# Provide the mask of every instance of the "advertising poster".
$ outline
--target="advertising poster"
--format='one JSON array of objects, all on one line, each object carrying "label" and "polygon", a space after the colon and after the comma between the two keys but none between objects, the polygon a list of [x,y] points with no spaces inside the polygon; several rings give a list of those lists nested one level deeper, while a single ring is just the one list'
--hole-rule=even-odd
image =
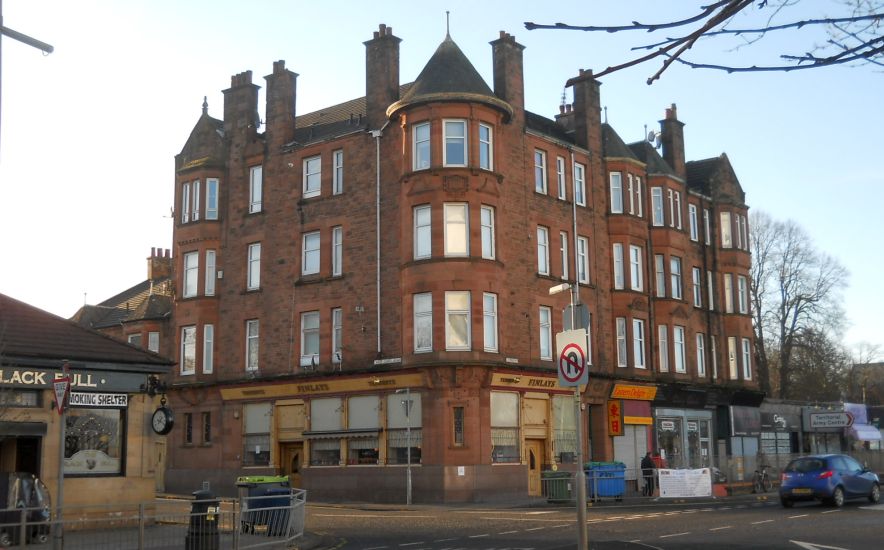
[{"label": "advertising poster", "polygon": [[660,498],[677,498],[708,497],[712,495],[711,473],[709,467],[700,469],[658,469],[660,494]]}]

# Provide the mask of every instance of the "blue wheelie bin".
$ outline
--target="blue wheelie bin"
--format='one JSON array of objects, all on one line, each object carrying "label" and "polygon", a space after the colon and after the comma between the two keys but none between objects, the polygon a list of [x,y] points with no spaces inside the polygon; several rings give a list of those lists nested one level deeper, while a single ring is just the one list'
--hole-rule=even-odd
[{"label": "blue wheelie bin", "polygon": [[611,497],[621,499],[625,493],[625,464],[618,462],[591,462],[586,465],[585,471],[588,496],[592,498],[607,497]]},{"label": "blue wheelie bin", "polygon": [[236,479],[241,506],[241,517],[240,524],[242,533],[255,533],[259,528],[266,527],[266,534],[275,535],[274,531],[284,531],[288,523],[291,490],[288,476],[242,476]]}]

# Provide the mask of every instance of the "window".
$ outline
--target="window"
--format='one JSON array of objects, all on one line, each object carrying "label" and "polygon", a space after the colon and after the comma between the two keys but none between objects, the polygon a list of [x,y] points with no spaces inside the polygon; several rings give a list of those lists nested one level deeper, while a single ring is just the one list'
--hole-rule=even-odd
[{"label": "window", "polygon": [[192,210],[192,215],[191,217],[192,221],[198,221],[200,217],[200,201],[201,197],[200,192],[200,180],[195,180],[192,185],[192,201],[193,205]]},{"label": "window", "polygon": [[465,408],[461,406],[456,406],[452,408],[452,437],[454,446],[458,447],[462,447],[465,442],[464,438]]},{"label": "window", "polygon": [[[347,401],[348,410],[347,419],[347,426],[349,430],[362,430],[367,429],[380,430],[380,418],[378,412],[381,408],[379,395],[361,395],[350,397]],[[377,433],[354,435],[347,439],[348,455],[347,453],[347,464],[379,464],[379,445]]]},{"label": "window", "polygon": [[741,216],[742,222],[742,226],[741,230],[743,237],[743,249],[748,251],[750,246],[749,239],[747,218],[745,216]]},{"label": "window", "polygon": [[668,193],[670,216],[669,226],[674,227],[678,229],[682,229],[681,200],[680,192],[668,189]]},{"label": "window", "polygon": [[336,226],[332,228],[332,276],[342,276],[343,247],[342,243],[343,235],[343,230],[341,226]]},{"label": "window", "polygon": [[539,311],[539,348],[541,360],[552,360],[553,349],[552,348],[552,323],[551,308],[544,306],[540,306]]},{"label": "window", "polygon": [[342,362],[342,334],[343,314],[341,308],[333,308],[331,312],[332,324],[332,362],[337,364]]},{"label": "window", "polygon": [[733,217],[736,224],[736,230],[733,235],[735,239],[735,248],[739,249],[743,249],[742,238],[742,223],[741,218],[743,217],[739,214],[734,214]]},{"label": "window", "polygon": [[301,348],[300,367],[314,367],[318,364],[319,346],[319,332],[320,320],[318,311],[301,313]]},{"label": "window", "polygon": [[[64,458],[64,475],[113,476],[125,475],[126,435],[127,414],[125,409],[109,408],[88,408],[72,407],[67,410]],[[4,395],[9,393],[4,389]]]},{"label": "window", "polygon": [[483,293],[483,317],[484,339],[484,351],[497,353],[498,349],[497,333],[498,335],[497,316],[497,295],[490,293]]},{"label": "window", "polygon": [[534,158],[535,189],[536,193],[547,194],[546,153],[535,149]]},{"label": "window", "polygon": [[729,375],[730,379],[734,380],[738,379],[737,354],[736,345],[736,337],[728,337],[728,353]]},{"label": "window", "polygon": [[636,211],[635,214],[638,217],[643,217],[642,192],[642,182],[640,177],[635,176],[635,188],[634,190]]},{"label": "window", "polygon": [[658,187],[653,187],[651,190],[652,206],[652,226],[664,226],[664,221],[663,198],[662,188]]},{"label": "window", "polygon": [[273,416],[272,406],[270,402],[243,404],[243,447],[242,458],[243,466],[266,466],[270,464],[270,434],[271,420]]},{"label": "window", "polygon": [[643,289],[642,273],[642,250],[640,246],[630,245],[630,266],[631,290],[640,291]]},{"label": "window", "polygon": [[713,380],[718,378],[718,366],[717,343],[717,338],[714,336],[710,336],[710,350],[712,362],[712,376]]},{"label": "window", "polygon": [[568,240],[568,236],[566,232],[562,231],[560,234],[560,255],[562,267],[562,280],[567,280],[568,278],[569,263],[568,258],[568,248],[569,244]]},{"label": "window", "polygon": [[549,275],[550,271],[549,266],[549,238],[548,229],[539,225],[537,228],[537,265],[538,273],[544,275]]},{"label": "window", "polygon": [[618,317],[616,320],[617,357],[617,367],[627,367],[627,328],[626,319],[622,317]]},{"label": "window", "polygon": [[711,243],[711,228],[710,213],[708,209],[703,209],[704,236],[704,242],[707,246]]},{"label": "window", "polygon": [[585,168],[582,164],[574,163],[574,183],[575,203],[581,206],[586,206],[585,189]]},{"label": "window", "polygon": [[665,286],[665,257],[661,254],[655,254],[654,258],[655,260],[655,289],[657,297],[666,297]]},{"label": "window", "polygon": [[219,180],[216,178],[209,178],[206,182],[206,220],[218,220],[218,204]]},{"label": "window", "polygon": [[431,164],[430,131],[430,124],[427,122],[416,124],[412,127],[413,137],[413,170],[419,170],[428,169]]},{"label": "window", "polygon": [[692,283],[693,303],[694,307],[702,307],[702,280],[701,269],[698,267],[692,267]]},{"label": "window", "polygon": [[699,239],[698,217],[697,206],[693,204],[689,204],[689,221],[690,239],[693,241],[698,241]]},{"label": "window", "polygon": [[317,196],[321,193],[321,156],[314,156],[303,160],[303,197],[306,198]]},{"label": "window", "polygon": [[414,312],[414,350],[416,353],[432,351],[432,298],[431,293],[414,294],[413,304]]},{"label": "window", "polygon": [[557,182],[557,195],[559,199],[564,200],[566,199],[566,187],[565,164],[565,159],[559,155],[556,160]]},{"label": "window", "polygon": [[612,172],[610,175],[611,213],[623,213],[622,175],[618,172]]},{"label": "window", "polygon": [[495,242],[494,207],[482,205],[480,212],[481,234],[482,258],[491,259],[495,259]]},{"label": "window", "polygon": [[466,121],[462,120],[446,120],[443,125],[444,135],[444,151],[443,162],[444,166],[467,166],[467,146]]},{"label": "window", "polygon": [[707,290],[708,304],[708,308],[711,312],[714,308],[714,279],[712,271],[707,271]]},{"label": "window", "polygon": [[578,282],[584,284],[590,284],[589,267],[589,239],[586,237],[578,237],[577,242],[577,274]]},{"label": "window", "polygon": [[127,342],[131,345],[141,348],[142,344],[142,334],[130,334],[127,338]]},{"label": "window", "polygon": [[682,285],[682,269],[681,258],[675,257],[674,256],[670,258],[670,270],[671,292],[672,298],[680,300],[683,298]]},{"label": "window", "polygon": [[188,223],[190,219],[190,193],[191,187],[190,183],[183,183],[182,187],[181,204],[181,224]]},{"label": "window", "polygon": [[263,167],[259,165],[250,168],[250,190],[249,213],[256,213],[262,211],[263,177]]},{"label": "window", "polygon": [[214,326],[211,324],[205,324],[204,327],[203,350],[203,362],[202,369],[204,374],[211,374],[213,371],[213,366],[214,350],[213,346],[214,340]]},{"label": "window", "polygon": [[738,308],[739,313],[744,314],[748,313],[748,298],[747,277],[740,275],[737,276],[738,288]]},{"label": "window", "polygon": [[248,264],[247,287],[248,290],[255,290],[260,288],[260,275],[261,253],[261,243],[253,243],[248,246]]},{"label": "window", "polygon": [[632,174],[627,174],[627,186],[628,210],[629,214],[634,215],[635,211],[634,188],[634,179]]},{"label": "window", "polygon": [[195,374],[196,354],[196,326],[186,326],[182,327],[181,338],[180,365],[180,375],[190,375]]},{"label": "window", "polygon": [[515,393],[492,391],[490,395],[491,435],[492,463],[517,463],[521,460],[520,451],[519,422],[519,394]]},{"label": "window", "polygon": [[[340,396],[331,398],[316,398],[310,400],[310,430],[315,431],[341,431],[343,427],[343,413],[345,406]],[[341,464],[341,446],[340,439],[332,438],[330,439],[318,439],[310,441],[310,466],[337,466]]]},{"label": "window", "polygon": [[428,205],[423,205],[414,208],[414,259],[423,259],[431,257],[431,207]]},{"label": "window", "polygon": [[493,134],[492,129],[490,126],[483,124],[479,124],[479,168],[487,170],[493,170]]},{"label": "window", "polygon": [[470,291],[450,291],[445,293],[446,323],[445,327],[446,343],[446,350],[471,350],[471,344]]},{"label": "window", "polygon": [[153,351],[151,352],[159,353],[159,340],[160,332],[148,332],[148,350]]},{"label": "window", "polygon": [[469,235],[468,212],[468,205],[464,203],[446,203],[444,206],[444,220],[445,224],[444,239],[444,252],[446,257],[459,256],[469,256]]},{"label": "window", "polygon": [[387,464],[421,464],[422,432],[422,402],[420,393],[410,391],[404,394],[396,393],[387,396],[387,419],[386,428],[387,450]]},{"label": "window", "polygon": [[573,396],[555,395],[552,398],[552,417],[553,451],[556,463],[563,463],[572,464],[576,462],[577,438],[576,416],[574,411]]},{"label": "window", "polygon": [[703,333],[696,333],[696,351],[697,375],[705,377],[706,373],[705,350],[705,337]]},{"label": "window", "polygon": [[333,168],[332,177],[333,175],[332,189],[333,195],[337,195],[342,194],[344,181],[343,167],[344,159],[343,150],[335,150],[332,154],[332,160]]},{"label": "window", "polygon": [[245,367],[246,371],[256,371],[259,367],[259,319],[246,320],[246,348]]},{"label": "window", "polygon": [[198,283],[199,259],[198,252],[190,252],[184,254],[184,274],[183,297],[186,298],[197,296],[198,290]]},{"label": "window", "polygon": [[731,216],[730,212],[720,212],[721,226],[721,242],[723,248],[732,248],[732,235]]},{"label": "window", "polygon": [[686,371],[685,337],[685,328],[681,326],[674,326],[673,331],[674,372],[685,373]]},{"label": "window", "polygon": [[204,287],[204,294],[207,296],[211,296],[215,294],[216,270],[216,250],[206,250],[206,260],[205,276]]},{"label": "window", "polygon": [[620,243],[613,243],[613,256],[614,278],[614,289],[623,289],[625,284],[624,273],[623,245]]},{"label": "window", "polygon": [[725,313],[733,313],[734,309],[733,298],[733,290],[732,286],[733,282],[732,275],[733,274],[727,273],[724,276],[724,287],[725,309]]},{"label": "window", "polygon": [[675,211],[676,225],[677,229],[682,230],[682,216],[681,195],[679,191],[674,192],[675,204]]},{"label": "window", "polygon": [[319,273],[320,265],[320,232],[317,231],[304,234],[302,238],[302,275],[309,275]]},{"label": "window", "polygon": [[633,319],[633,351],[634,367],[643,369],[646,368],[645,361],[645,346],[644,321],[639,319]]},{"label": "window", "polygon": [[742,342],[742,354],[743,376],[743,380],[752,380],[751,367],[751,344],[749,339],[743,337]]},{"label": "window", "polygon": [[201,443],[205,445],[210,444],[212,440],[211,431],[211,412],[204,412],[201,414],[202,420],[202,431],[201,429],[202,438]]},{"label": "window", "polygon": [[667,325],[658,325],[658,337],[659,359],[659,366],[660,372],[669,372],[668,340],[668,329]]}]

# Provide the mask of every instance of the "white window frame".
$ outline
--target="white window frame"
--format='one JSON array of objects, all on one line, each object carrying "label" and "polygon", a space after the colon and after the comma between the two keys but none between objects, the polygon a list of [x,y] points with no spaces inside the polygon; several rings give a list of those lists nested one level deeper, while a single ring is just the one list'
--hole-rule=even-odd
[{"label": "white window frame", "polygon": [[343,312],[341,307],[331,309],[332,329],[332,336],[331,361],[335,364],[339,364],[342,362]]},{"label": "white window frame", "polygon": [[498,353],[498,315],[497,306],[498,304],[497,295],[492,293],[483,293],[483,341],[484,351]]},{"label": "white window frame", "polygon": [[260,325],[258,319],[251,319],[246,321],[245,334],[246,339],[245,346],[245,368],[246,372],[257,371],[259,368],[260,340]]},{"label": "white window frame", "polygon": [[565,157],[557,156],[556,162],[557,182],[557,197],[562,200],[567,200],[566,190]]},{"label": "white window frame", "polygon": [[733,276],[729,273],[723,274],[724,288],[725,313],[734,313],[733,287]]},{"label": "white window frame", "polygon": [[249,192],[249,213],[257,213],[262,211],[263,205],[263,166],[260,165],[250,167],[249,172],[250,181]]},{"label": "white window frame", "polygon": [[651,187],[652,209],[652,225],[655,226],[661,227],[665,225],[663,200],[663,189],[660,187]]},{"label": "white window frame", "polygon": [[621,214],[623,213],[623,201],[622,174],[619,172],[611,172],[609,175],[610,203],[610,213]]},{"label": "white window frame", "polygon": [[204,292],[204,296],[212,296],[215,294],[216,272],[216,250],[211,249],[205,251],[205,269]]},{"label": "white window frame", "polygon": [[309,198],[321,195],[321,180],[322,176],[321,155],[314,155],[303,159],[302,164],[303,169],[302,180],[302,186],[303,198]]},{"label": "white window frame", "polygon": [[738,274],[737,279],[737,293],[738,299],[737,301],[739,314],[748,314],[748,290],[747,277]]},{"label": "white window frame", "polygon": [[155,353],[159,353],[159,349],[160,345],[159,341],[160,337],[160,333],[157,331],[149,331],[148,334],[148,344],[147,349]]},{"label": "white window frame", "polygon": [[[466,120],[460,119],[443,119],[443,165],[447,167],[463,167],[468,166],[469,162],[468,147],[468,124]],[[454,162],[449,159],[449,144],[462,153],[462,162]],[[449,128],[461,127],[462,133],[459,135],[449,135]]]},{"label": "white window frame", "polygon": [[742,338],[742,354],[743,376],[743,380],[752,380],[751,367],[752,356],[751,349],[751,344],[749,338]]},{"label": "white window frame", "polygon": [[706,271],[707,279],[707,291],[708,309],[713,312],[714,308],[714,276],[712,271]]},{"label": "white window frame", "polygon": [[643,216],[643,203],[642,196],[643,198],[642,187],[642,180],[640,176],[635,176],[635,189],[634,193],[635,195],[636,211],[635,215],[640,218],[644,217]]},{"label": "white window frame", "polygon": [[736,231],[734,231],[734,248],[739,249],[743,249],[742,238],[742,216],[737,213],[733,214],[734,221],[736,225]]},{"label": "white window frame", "polygon": [[[446,350],[451,351],[469,351],[471,348],[471,334],[472,330],[471,319],[471,295],[470,291],[445,291],[445,338]],[[466,332],[465,337],[466,341],[461,343],[454,343],[452,339],[454,333],[452,319],[458,317],[464,318],[465,322]],[[466,308],[455,308],[452,301],[457,298],[466,299]]]},{"label": "white window frame", "polygon": [[207,178],[206,183],[206,211],[205,220],[218,220],[220,183],[218,178]]},{"label": "white window frame", "polygon": [[486,205],[482,205],[480,211],[481,237],[481,242],[482,258],[492,260],[496,258],[495,228],[495,211],[494,207]]},{"label": "white window frame", "polygon": [[675,212],[674,189],[667,189],[667,194],[669,206],[669,227],[675,227],[675,219],[676,214]]},{"label": "white window frame", "polygon": [[332,195],[339,195],[343,193],[344,177],[344,154],[342,149],[339,149],[332,152],[332,169],[333,167],[332,176],[333,179],[332,184]]},{"label": "white window frame", "polygon": [[569,275],[569,256],[568,252],[569,246],[568,232],[560,231],[560,256],[562,267],[562,273],[561,280],[567,280]]},{"label": "white window frame", "polygon": [[192,185],[192,214],[191,218],[194,222],[200,220],[200,201],[201,197],[200,188],[200,180],[195,180]]},{"label": "white window frame", "polygon": [[669,372],[668,336],[668,325],[662,324],[658,326],[658,339],[659,361],[659,366],[660,372]]},{"label": "white window frame", "polygon": [[[470,252],[469,239],[469,208],[467,203],[446,203],[443,205],[444,229],[444,253],[445,257],[468,257]],[[458,218],[451,216],[458,211],[462,212],[462,216]],[[463,249],[454,247],[459,241],[463,243]]]},{"label": "white window frame", "polygon": [[712,367],[712,377],[715,381],[718,377],[718,366],[717,343],[717,338],[714,336],[710,336],[710,351]]},{"label": "white window frame", "polygon": [[685,335],[685,327],[676,325],[673,328],[673,341],[674,363],[674,371],[678,373],[687,373],[686,364]]},{"label": "white window frame", "polygon": [[695,242],[699,240],[698,216],[697,207],[693,204],[688,204],[689,212],[689,223],[690,239]]},{"label": "white window frame", "polygon": [[711,244],[711,224],[710,213],[709,209],[704,208],[703,211],[704,233],[704,242],[707,246]]},{"label": "white window frame", "polygon": [[612,254],[614,275],[614,289],[625,289],[625,272],[624,268],[623,245],[622,243],[613,243],[613,250]]},{"label": "white window frame", "polygon": [[731,213],[729,212],[720,212],[721,228],[721,244],[722,248],[733,248]]},{"label": "white window frame", "polygon": [[705,338],[705,334],[698,332],[695,337],[696,341],[696,356],[697,372],[698,376],[706,377]]},{"label": "white window frame", "polygon": [[536,231],[537,241],[537,269],[539,274],[544,275],[550,275],[549,246],[549,229],[543,226],[538,226]]},{"label": "white window frame", "polygon": [[553,351],[552,346],[552,315],[551,308],[544,306],[540,306],[538,312],[539,316],[539,320],[538,324],[539,328],[539,352],[541,360],[552,360]]},{"label": "white window frame", "polygon": [[413,162],[413,170],[417,171],[431,168],[431,135],[429,122],[422,122],[412,125],[412,142],[413,148],[412,152]]},{"label": "white window frame", "polygon": [[302,234],[302,267],[301,274],[305,276],[319,274],[321,267],[321,238],[320,231],[314,231]]},{"label": "white window frame", "polygon": [[[432,352],[433,348],[433,324],[432,293],[420,293],[413,296],[414,353]],[[421,329],[425,330],[429,338],[428,342],[425,343],[420,341],[419,334]]]},{"label": "white window frame", "polygon": [[320,315],[319,311],[308,311],[301,313],[300,320],[301,335],[300,350],[300,367],[313,367],[319,364],[320,338]]},{"label": "white window frame", "polygon": [[634,187],[634,179],[632,173],[627,173],[627,184],[628,206],[628,212],[631,216],[635,214]]},{"label": "white window frame", "polygon": [[748,251],[750,247],[748,227],[748,221],[746,217],[742,215],[742,220],[743,246],[744,250]]},{"label": "white window frame", "polygon": [[247,290],[256,290],[260,288],[261,256],[261,243],[253,243],[248,245],[247,262]]},{"label": "white window frame", "polygon": [[184,224],[188,223],[190,220],[190,194],[191,186],[190,182],[186,182],[182,184],[182,188],[181,203],[182,207],[181,216],[181,223]]},{"label": "white window frame", "polygon": [[414,260],[431,258],[432,253],[432,246],[431,223],[432,214],[430,205],[422,205],[414,207]]},{"label": "white window frame", "polygon": [[577,279],[580,284],[590,284],[589,257],[589,239],[586,237],[578,236],[577,241]]},{"label": "white window frame", "polygon": [[[494,169],[493,146],[493,128],[489,125],[480,123],[478,132],[479,144],[479,168],[490,171]],[[483,136],[483,131],[488,135]]]},{"label": "white window frame", "polygon": [[643,274],[642,247],[635,245],[630,245],[630,289],[636,291],[643,291]]},{"label": "white window frame", "polygon": [[616,317],[615,324],[617,347],[617,366],[623,368],[628,366],[627,328],[626,318],[622,317]]},{"label": "white window frame", "polygon": [[728,337],[728,354],[729,376],[730,380],[737,380],[739,375],[737,360],[736,337]]},{"label": "white window frame", "polygon": [[202,372],[205,374],[209,374],[213,373],[214,359],[214,324],[204,324],[203,351],[203,359]]},{"label": "white window frame", "polygon": [[676,227],[678,230],[682,230],[682,214],[681,193],[678,191],[674,191],[676,211],[675,209],[676,223]]},{"label": "white window frame", "polygon": [[534,165],[535,193],[547,194],[547,174],[546,153],[543,151],[535,149],[534,154]]},{"label": "white window frame", "polygon": [[196,371],[196,346],[197,342],[195,325],[191,325],[181,327],[180,367],[180,375],[194,375]]},{"label": "white window frame", "polygon": [[670,258],[670,273],[671,295],[672,299],[683,300],[683,288],[682,265],[682,261],[680,257],[672,256]]},{"label": "white window frame", "polygon": [[655,266],[655,295],[662,298],[666,296],[666,285],[665,262],[665,256],[661,254],[654,254]]},{"label": "white window frame", "polygon": [[183,275],[182,298],[190,298],[198,295],[199,267],[199,251],[184,253],[183,262]]},{"label": "white window frame", "polygon": [[645,359],[646,355],[645,350],[645,325],[644,320],[633,318],[632,322],[633,336],[633,353],[634,367],[638,369],[645,369],[646,367]]},{"label": "white window frame", "polygon": [[332,236],[331,243],[332,249],[331,253],[332,265],[332,276],[341,276],[343,272],[343,226],[334,226],[332,229]]},{"label": "white window frame", "polygon": [[575,201],[578,206],[586,206],[585,177],[585,169],[584,165],[574,162],[574,175],[573,179],[574,183]]},{"label": "white window frame", "polygon": [[698,267],[692,267],[692,285],[693,303],[694,307],[701,308],[702,306],[702,270]]}]

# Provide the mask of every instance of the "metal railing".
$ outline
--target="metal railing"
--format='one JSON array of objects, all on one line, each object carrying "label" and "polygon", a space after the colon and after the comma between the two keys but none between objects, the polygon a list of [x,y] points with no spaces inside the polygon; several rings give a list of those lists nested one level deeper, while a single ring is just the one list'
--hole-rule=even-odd
[{"label": "metal railing", "polygon": [[[257,548],[287,548],[304,533],[306,505],[306,491],[294,488],[290,493],[225,500],[160,499],[147,503],[81,507],[65,507],[62,520],[35,521],[35,513],[44,510],[21,508],[0,510],[0,548],[38,547],[43,548],[62,547],[66,550],[159,550],[164,549],[207,550],[235,550]],[[55,529],[58,524],[61,528],[59,542]]]}]

